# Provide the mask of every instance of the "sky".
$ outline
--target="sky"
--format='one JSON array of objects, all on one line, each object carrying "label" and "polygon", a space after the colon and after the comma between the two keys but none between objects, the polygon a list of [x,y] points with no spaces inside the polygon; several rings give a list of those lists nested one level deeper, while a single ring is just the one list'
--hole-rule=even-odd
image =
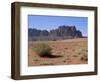
[{"label": "sky", "polygon": [[53,16],[39,15],[28,15],[28,28],[34,28],[42,30],[46,30],[51,31],[49,30],[58,28],[58,26],[66,25],[67,27],[67,25],[70,26],[76,26],[76,29],[81,31],[83,35],[83,36],[87,36],[88,34],[88,18],[86,17],[77,17],[63,16]]}]

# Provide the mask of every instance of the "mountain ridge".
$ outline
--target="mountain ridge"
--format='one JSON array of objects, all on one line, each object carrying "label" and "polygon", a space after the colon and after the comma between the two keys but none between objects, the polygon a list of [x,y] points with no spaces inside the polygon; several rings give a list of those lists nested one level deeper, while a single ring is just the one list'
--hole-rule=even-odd
[{"label": "mountain ridge", "polygon": [[53,40],[66,39],[80,38],[84,37],[83,36],[81,31],[76,29],[76,26],[75,26],[61,25],[63,26],[58,26],[58,28],[50,30],[51,31],[45,30],[41,30],[34,28],[28,28],[28,34],[29,40],[35,40],[33,41],[42,40]]}]

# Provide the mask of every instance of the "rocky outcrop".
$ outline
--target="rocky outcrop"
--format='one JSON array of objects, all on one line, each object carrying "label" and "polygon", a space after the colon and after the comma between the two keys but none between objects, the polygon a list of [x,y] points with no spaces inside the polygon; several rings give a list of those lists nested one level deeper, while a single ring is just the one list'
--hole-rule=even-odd
[{"label": "rocky outcrop", "polygon": [[29,39],[34,40],[52,40],[65,39],[79,38],[82,38],[83,37],[81,31],[77,30],[75,26],[68,26],[62,25],[64,26],[60,26],[56,29],[50,30],[51,31],[44,30],[40,30],[33,28],[34,29],[30,28],[28,29],[28,33]]}]

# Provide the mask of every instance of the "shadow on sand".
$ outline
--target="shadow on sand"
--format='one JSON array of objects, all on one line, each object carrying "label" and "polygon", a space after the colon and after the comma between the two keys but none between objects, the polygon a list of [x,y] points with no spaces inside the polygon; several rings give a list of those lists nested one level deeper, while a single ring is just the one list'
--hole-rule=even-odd
[{"label": "shadow on sand", "polygon": [[51,54],[42,56],[44,58],[58,58],[63,56],[59,55],[54,55]]}]

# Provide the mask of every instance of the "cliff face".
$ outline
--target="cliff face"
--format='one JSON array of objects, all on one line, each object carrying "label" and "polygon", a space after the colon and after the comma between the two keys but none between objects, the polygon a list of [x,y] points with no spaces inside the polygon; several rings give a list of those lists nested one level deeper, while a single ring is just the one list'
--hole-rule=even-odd
[{"label": "cliff face", "polygon": [[40,30],[33,28],[34,29],[29,28],[28,31],[28,35],[29,39],[34,40],[53,40],[66,39],[80,38],[82,38],[83,37],[81,31],[77,30],[75,26],[68,26],[62,25],[64,26],[60,26],[56,29],[50,30],[51,31],[44,30]]}]

